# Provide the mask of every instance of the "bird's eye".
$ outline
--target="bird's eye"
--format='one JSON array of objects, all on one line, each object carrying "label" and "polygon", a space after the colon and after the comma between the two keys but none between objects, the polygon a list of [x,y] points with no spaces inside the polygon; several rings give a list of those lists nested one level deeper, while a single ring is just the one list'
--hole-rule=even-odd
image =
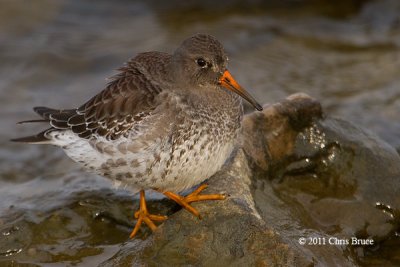
[{"label": "bird's eye", "polygon": [[208,67],[207,66],[207,62],[202,58],[198,58],[196,61],[196,62],[198,65],[199,66],[202,68]]}]

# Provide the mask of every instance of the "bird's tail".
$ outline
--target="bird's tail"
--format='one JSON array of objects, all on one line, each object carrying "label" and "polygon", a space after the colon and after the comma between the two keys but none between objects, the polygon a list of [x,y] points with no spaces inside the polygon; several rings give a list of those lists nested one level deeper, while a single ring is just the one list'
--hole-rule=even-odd
[{"label": "bird's tail", "polygon": [[51,128],[48,129],[43,131],[35,135],[28,136],[19,138],[11,139],[10,140],[10,141],[15,142],[25,143],[36,144],[50,144],[52,143],[50,139],[46,137],[47,133],[52,130],[51,129]]},{"label": "bird's tail", "polygon": [[[48,138],[48,133],[56,129],[52,127],[49,128],[35,135],[12,139],[9,141],[25,143],[38,144],[50,144],[52,143],[51,139]],[[35,106],[34,111],[42,117],[42,119],[36,120],[29,120],[18,122],[18,124],[33,123],[43,122],[46,123],[50,123],[50,115],[54,113],[61,112],[58,110],[45,107],[36,107]]]}]

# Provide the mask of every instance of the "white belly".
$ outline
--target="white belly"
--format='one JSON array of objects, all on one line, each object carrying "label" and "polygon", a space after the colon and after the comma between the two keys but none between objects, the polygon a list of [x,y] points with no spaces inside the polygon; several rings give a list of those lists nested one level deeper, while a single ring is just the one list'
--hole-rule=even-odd
[{"label": "white belly", "polygon": [[232,139],[210,143],[206,136],[199,137],[195,140],[191,139],[178,146],[173,145],[165,140],[156,140],[150,144],[144,143],[140,138],[136,140],[120,139],[112,141],[99,138],[95,142],[80,138],[70,131],[51,132],[54,145],[61,146],[69,157],[83,166],[87,170],[106,177],[114,181],[115,185],[135,189],[157,189],[178,192],[192,187],[207,179],[219,170],[233,151],[235,143]]}]

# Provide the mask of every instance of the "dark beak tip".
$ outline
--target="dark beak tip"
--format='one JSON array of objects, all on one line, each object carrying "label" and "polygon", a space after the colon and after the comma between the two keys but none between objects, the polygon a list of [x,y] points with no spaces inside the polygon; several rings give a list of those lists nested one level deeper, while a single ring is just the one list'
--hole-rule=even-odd
[{"label": "dark beak tip", "polygon": [[255,107],[258,111],[263,111],[263,107],[259,104],[257,103]]}]

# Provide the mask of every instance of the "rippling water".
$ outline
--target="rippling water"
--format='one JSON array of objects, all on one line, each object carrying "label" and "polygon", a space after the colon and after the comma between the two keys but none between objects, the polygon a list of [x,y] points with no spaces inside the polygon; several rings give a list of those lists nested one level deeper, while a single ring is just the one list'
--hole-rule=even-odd
[{"label": "rippling water", "polygon": [[[400,150],[400,4],[396,1],[340,1],[330,5],[328,1],[252,1],[250,5],[240,1],[204,1],[200,3],[194,1],[161,3],[157,1],[16,1],[0,2],[0,146],[0,225],[5,229],[8,223],[21,223],[20,229],[29,229],[34,222],[53,219],[41,213],[76,203],[82,197],[74,197],[83,191],[105,192],[113,199],[128,194],[111,190],[108,181],[83,172],[54,147],[19,145],[8,142],[13,137],[33,133],[42,127],[15,125],[16,121],[34,118],[31,107],[43,105],[58,108],[70,108],[78,106],[101,89],[107,80],[122,63],[139,52],[152,50],[171,51],[185,38],[197,32],[214,34],[225,46],[230,58],[230,69],[238,81],[256,96],[263,103],[276,101],[292,93],[305,92],[320,100],[328,114],[343,117],[371,130]],[[29,248],[29,243],[0,243],[0,259],[19,254],[23,260],[33,255],[42,262],[81,261],[88,255],[101,255],[93,249],[73,259],[44,247],[42,254]],[[69,220],[90,217],[90,214],[68,214],[61,210],[58,219]],[[114,238],[115,244],[123,241],[129,229],[118,229],[120,236]],[[116,248],[98,241],[98,248],[108,253]],[[30,242],[46,247],[47,243],[31,237]],[[71,227],[96,227],[82,223]],[[30,229],[35,233],[44,234],[42,229]],[[125,207],[121,203],[116,212]]]}]

